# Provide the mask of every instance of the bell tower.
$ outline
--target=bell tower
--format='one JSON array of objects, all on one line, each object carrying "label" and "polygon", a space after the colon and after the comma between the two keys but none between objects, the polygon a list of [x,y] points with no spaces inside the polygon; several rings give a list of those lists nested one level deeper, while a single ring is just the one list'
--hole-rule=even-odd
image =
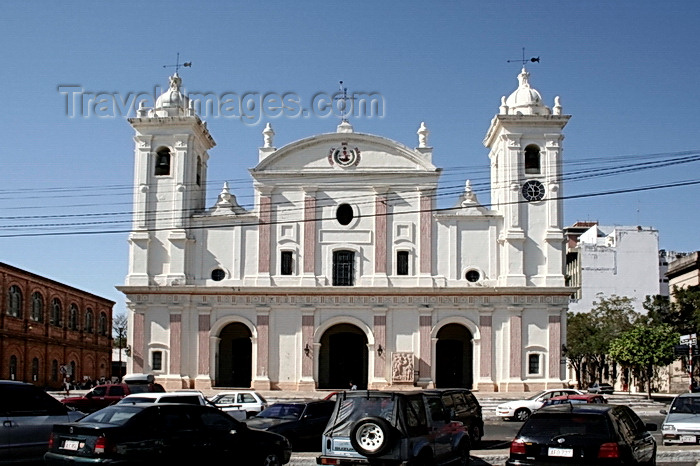
[{"label": "bell tower", "polygon": [[499,286],[564,286],[564,258],[562,168],[562,154],[563,130],[571,116],[562,114],[562,109],[557,96],[551,109],[545,105],[539,92],[530,86],[530,73],[523,67],[518,77],[519,86],[508,98],[502,97],[499,112],[492,120],[483,144],[490,150],[491,182],[491,201],[494,209],[500,212],[503,217],[503,223],[499,238]]},{"label": "bell tower", "polygon": [[208,151],[216,145],[204,122],[196,115],[193,103],[181,91],[182,80],[176,71],[170,78],[169,88],[158,97],[153,108],[146,108],[142,101],[135,117],[128,120],[135,132],[134,198],[132,231],[129,237],[130,249],[129,272],[126,281],[127,285],[141,286],[156,285],[185,285],[190,274],[189,251],[193,239],[188,231],[191,216],[205,209]]}]

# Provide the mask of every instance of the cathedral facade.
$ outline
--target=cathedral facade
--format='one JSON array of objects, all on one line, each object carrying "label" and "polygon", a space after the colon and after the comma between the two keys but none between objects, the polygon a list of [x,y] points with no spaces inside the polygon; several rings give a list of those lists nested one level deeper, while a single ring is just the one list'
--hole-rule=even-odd
[{"label": "cathedral facade", "polygon": [[561,348],[565,341],[567,307],[572,290],[565,286],[562,199],[562,132],[569,119],[556,98],[552,107],[547,107],[523,67],[516,91],[504,98],[483,139],[491,165],[490,206],[481,205],[468,180],[452,208],[438,210],[435,201],[441,171],[433,163],[426,125],[419,126],[417,148],[382,137],[356,132],[346,119],[332,133],[315,135],[276,149],[271,125],[264,129],[257,165],[251,169],[256,202],[250,211],[240,206],[226,183],[213,206],[206,206],[207,165],[215,141],[182,89],[177,72],[153,108],[141,108],[129,121],[135,132],[134,211],[128,276],[120,290],[126,295],[132,356],[128,372],[151,372],[168,388],[251,387],[262,390],[346,389],[351,382],[360,388],[465,387],[482,391],[521,391],[564,386],[566,374]]}]

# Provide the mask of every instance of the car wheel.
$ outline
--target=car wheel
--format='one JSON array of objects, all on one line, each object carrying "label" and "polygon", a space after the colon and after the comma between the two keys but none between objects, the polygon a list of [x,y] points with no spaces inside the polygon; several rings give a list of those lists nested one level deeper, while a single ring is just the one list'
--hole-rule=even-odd
[{"label": "car wheel", "polygon": [[261,466],[282,466],[283,463],[280,457],[277,453],[273,452],[268,452],[263,458],[262,463],[261,461]]},{"label": "car wheel", "polygon": [[387,420],[377,417],[369,417],[358,420],[351,430],[350,440],[353,447],[357,452],[367,457],[378,456],[382,454],[390,448],[393,440],[393,428]]},{"label": "car wheel", "polygon": [[481,431],[478,425],[473,425],[470,430],[470,436],[471,448],[474,449],[479,447],[481,443]]},{"label": "car wheel", "polygon": [[529,418],[530,414],[529,410],[525,408],[521,408],[517,410],[516,410],[514,414],[514,418],[518,421],[525,421]]},{"label": "car wheel", "polygon": [[457,464],[461,466],[465,466],[469,465],[470,461],[470,451],[469,447],[463,444],[458,447],[458,459]]}]

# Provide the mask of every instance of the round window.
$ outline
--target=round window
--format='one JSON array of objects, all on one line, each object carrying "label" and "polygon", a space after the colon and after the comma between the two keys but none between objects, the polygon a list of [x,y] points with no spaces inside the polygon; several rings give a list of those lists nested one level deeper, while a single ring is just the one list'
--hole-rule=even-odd
[{"label": "round window", "polygon": [[211,276],[212,280],[217,281],[221,281],[225,278],[226,274],[224,270],[220,269],[215,269],[211,272]]},{"label": "round window", "polygon": [[342,204],[338,206],[336,213],[336,218],[339,223],[345,226],[349,224],[353,220],[354,216],[352,207],[348,204]]},{"label": "round window", "polygon": [[481,277],[480,278],[480,273],[476,270],[473,270],[473,269],[466,272],[465,277],[468,282],[478,282]]}]

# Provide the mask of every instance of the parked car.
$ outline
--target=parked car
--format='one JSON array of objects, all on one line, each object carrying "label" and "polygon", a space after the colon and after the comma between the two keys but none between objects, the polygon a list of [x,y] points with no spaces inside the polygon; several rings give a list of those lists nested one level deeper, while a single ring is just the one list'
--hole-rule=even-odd
[{"label": "parked car", "polygon": [[[201,392],[191,391],[177,391],[175,392],[151,393],[144,393],[128,395],[116,403],[119,404],[155,403],[181,403],[217,407],[201,394]],[[240,409],[232,410],[227,411],[227,414],[239,420],[245,419],[246,415],[245,411]]]},{"label": "parked car", "polygon": [[44,458],[47,465],[85,464],[172,464],[201,463],[202,459],[254,466],[278,466],[289,462],[291,455],[291,446],[285,438],[277,434],[251,429],[219,410],[210,406],[186,404],[119,404],[107,407],[83,418],[79,422],[55,425],[49,441],[49,449]]},{"label": "parked car", "polygon": [[15,381],[1,380],[0,385],[0,415],[3,427],[0,431],[0,464],[28,461],[40,461],[47,450],[48,441],[53,425],[59,423],[75,421],[86,415],[64,405],[40,388],[32,384]]},{"label": "parked car", "polygon": [[657,445],[650,432],[658,429],[655,424],[645,424],[632,409],[626,406],[607,404],[568,404],[543,407],[531,415],[522,426],[511,443],[509,458],[505,465],[512,466],[583,464],[596,465],[655,465]]},{"label": "parked car", "polygon": [[583,394],[584,392],[574,389],[548,389],[537,393],[526,399],[510,401],[497,406],[496,411],[497,416],[505,420],[509,420],[513,419],[519,421],[525,421],[530,415],[534,411],[542,407],[543,403],[549,398],[571,394]]},{"label": "parked car", "polygon": [[258,393],[252,390],[237,390],[233,391],[228,391],[220,392],[210,398],[210,401],[220,409],[226,412],[233,411],[244,410],[248,417],[254,416],[268,407],[268,403],[264,397]]},{"label": "parked car", "polygon": [[684,393],[674,398],[668,410],[663,409],[659,412],[666,415],[662,425],[662,441],[664,445],[689,443],[693,444],[697,444],[700,439],[700,393]]},{"label": "parked car", "polygon": [[458,421],[462,423],[469,434],[471,448],[473,449],[478,447],[484,434],[484,424],[481,405],[470,390],[457,388],[453,389],[439,389],[426,391],[426,393],[439,396],[452,421]]},{"label": "parked car", "polygon": [[469,433],[461,422],[452,420],[448,407],[442,402],[446,398],[438,391],[427,390],[414,392],[405,391],[348,391],[338,394],[334,410],[323,436],[321,455],[317,457],[317,465],[391,465],[404,464],[421,465],[449,463],[466,466],[470,460],[470,442]]},{"label": "parked car", "polygon": [[573,394],[567,395],[554,397],[550,398],[544,402],[543,407],[552,405],[570,403],[568,404],[606,403],[608,402],[606,398],[601,395],[597,394]]},{"label": "parked car", "polygon": [[158,384],[150,383],[144,384],[136,383],[120,383],[116,384],[107,384],[99,385],[95,387],[82,396],[68,397],[59,400],[66,405],[87,413],[93,412],[115,403],[128,395],[136,393],[160,393],[165,392],[164,388]]},{"label": "parked car", "polygon": [[612,385],[608,383],[598,383],[596,382],[589,386],[587,390],[588,393],[603,394],[614,394],[614,389]]},{"label": "parked car", "polygon": [[320,447],[321,437],[333,410],[335,402],[324,400],[299,400],[297,401],[286,401],[273,404],[257,415],[244,421],[249,427],[278,433],[286,437],[291,443],[295,451],[306,449],[318,450]]}]

